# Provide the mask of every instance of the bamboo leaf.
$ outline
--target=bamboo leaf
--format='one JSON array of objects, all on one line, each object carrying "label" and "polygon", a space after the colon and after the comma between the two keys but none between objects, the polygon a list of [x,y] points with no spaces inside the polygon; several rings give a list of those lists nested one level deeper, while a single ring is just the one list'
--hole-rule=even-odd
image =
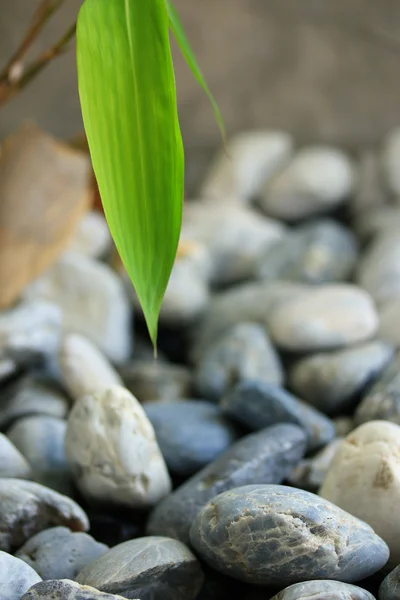
[{"label": "bamboo leaf", "polygon": [[183,194],[183,149],[177,111],[175,82],[168,33],[169,25],[165,0],[85,0],[80,11],[77,24],[77,58],[79,91],[84,124],[94,169],[107,221],[120,256],[131,279],[142,307],[151,338],[155,347],[159,312],[176,254],[181,226]]},{"label": "bamboo leaf", "polygon": [[207,85],[193,52],[188,41],[178,14],[175,8],[170,0],[165,0],[169,16],[170,26],[182,53],[194,76],[206,94],[212,106],[216,120],[225,144],[225,130],[223,120],[218,106],[210,90]]}]

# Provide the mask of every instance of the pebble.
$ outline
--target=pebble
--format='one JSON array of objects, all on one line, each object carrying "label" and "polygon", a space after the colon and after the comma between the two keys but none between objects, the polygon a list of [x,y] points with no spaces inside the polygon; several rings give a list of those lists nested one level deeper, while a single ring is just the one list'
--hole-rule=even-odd
[{"label": "pebble", "polygon": [[400,564],[400,525],[397,519],[392,516],[397,514],[400,497],[400,426],[384,421],[373,421],[362,425],[348,435],[338,449],[320,491],[320,495],[369,524],[390,548],[390,563],[394,566]]},{"label": "pebble", "polygon": [[73,581],[64,579],[62,580],[50,580],[39,583],[33,586],[20,600],[124,600],[123,596],[103,593],[89,586],[83,586]]},{"label": "pebble", "polygon": [[363,397],[355,412],[354,416],[356,425],[376,420],[386,420],[400,425],[400,355],[397,354],[395,358],[387,365],[375,382]]},{"label": "pebble", "polygon": [[71,532],[67,527],[54,527],[40,532],[28,540],[17,552],[16,556],[32,567],[40,576],[43,580],[60,579],[69,579],[74,580],[80,571],[91,562],[109,550],[107,545],[99,543],[86,533],[78,532]]},{"label": "pebble", "polygon": [[0,478],[4,478],[8,477],[13,478],[28,479],[32,479],[32,469],[25,457],[20,452],[4,434],[0,433]]},{"label": "pebble", "polygon": [[95,560],[81,571],[77,577],[78,583],[92,586],[102,591],[116,594],[121,593],[127,598],[140,598],[140,600],[195,600],[203,584],[204,576],[199,563],[196,558],[188,548],[179,541],[163,537],[150,536],[126,542],[115,547]]},{"label": "pebble", "polygon": [[398,169],[400,158],[400,129],[398,128],[389,132],[384,141],[381,158],[385,177],[385,182],[388,189],[396,198],[400,198],[400,177]]},{"label": "pebble", "polygon": [[335,148],[324,146],[312,146],[301,149],[286,168],[282,169],[272,180],[267,182],[262,191],[260,200],[261,206],[265,213],[276,218],[291,221],[319,214],[331,210],[343,202],[351,194],[355,181],[355,175],[353,166],[347,155]]},{"label": "pebble", "polygon": [[387,205],[376,209],[368,211],[358,219],[355,225],[358,235],[362,240],[370,242],[377,236],[380,235],[395,232],[400,230],[400,206]]},{"label": "pebble", "polygon": [[286,586],[310,579],[331,579],[350,583],[360,581],[382,568],[389,558],[389,550],[384,542],[369,525],[342,510],[333,504],[309,492],[278,485],[250,485],[230,490],[216,496],[204,506],[194,520],[190,534],[191,544],[200,557],[214,568],[234,578],[258,585]]},{"label": "pebble", "polygon": [[28,539],[40,531],[52,526],[63,525],[74,531],[87,531],[89,527],[89,521],[84,511],[72,500],[37,483],[18,479],[4,478],[0,480],[0,504],[1,508],[0,515],[0,549],[6,551],[21,547]]},{"label": "pebble", "polygon": [[249,379],[258,379],[280,385],[283,381],[283,369],[278,355],[271,342],[263,326],[255,323],[240,323],[224,333],[217,341],[210,345],[197,365],[195,377],[196,388],[200,396],[216,402],[237,383]]},{"label": "pebble", "polygon": [[348,435],[355,428],[354,421],[353,417],[347,416],[340,416],[333,419],[335,427],[336,435],[338,437],[344,437]]},{"label": "pebble", "polygon": [[147,528],[148,535],[164,535],[178,539],[185,543],[189,543],[189,531],[194,518],[202,507],[215,495],[226,490],[253,483],[281,483],[303,456],[306,448],[306,440],[303,430],[291,424],[281,424],[246,436],[234,444],[218,458],[184,483],[158,505],[150,515]]},{"label": "pebble", "polygon": [[381,306],[400,295],[400,239],[398,230],[394,229],[382,233],[375,238],[363,254],[358,267],[357,274],[357,282],[362,287],[371,295],[377,304]]},{"label": "pebble", "polygon": [[289,372],[290,389],[327,415],[337,415],[354,408],[359,396],[380,374],[393,357],[393,348],[387,343],[380,341],[372,341],[354,347],[326,353],[318,353],[298,361]]},{"label": "pebble", "polygon": [[112,244],[112,239],[105,218],[97,211],[88,211],[79,222],[74,233],[70,239],[67,250],[75,252],[94,259],[101,259],[111,250]]},{"label": "pebble", "polygon": [[171,491],[171,483],[165,463],[156,441],[154,430],[143,409],[133,395],[123,387],[114,386],[86,396],[75,404],[69,416],[65,445],[66,455],[71,472],[77,486],[85,498],[91,503],[110,503],[131,508],[145,508],[154,505]]},{"label": "pebble", "polygon": [[288,484],[294,487],[317,493],[323,483],[327,473],[331,465],[337,451],[341,443],[342,439],[338,438],[333,440],[311,458],[302,459],[289,475],[287,479]]},{"label": "pebble", "polygon": [[400,310],[400,297],[395,297],[384,304],[384,306],[380,308],[379,313],[380,320],[378,334],[381,339],[393,345],[396,349],[400,349],[400,325],[398,317]]},{"label": "pebble", "polygon": [[21,596],[33,585],[41,581],[40,576],[29,566],[21,560],[0,550],[0,600],[21,600]]},{"label": "pebble", "polygon": [[329,284],[317,287],[310,286],[307,292],[302,292],[293,296],[274,308],[269,316],[270,333],[274,342],[282,349],[296,352],[309,352],[343,347],[365,341],[373,337],[378,328],[379,320],[371,298],[366,292],[351,284]]},{"label": "pebble", "polygon": [[58,358],[63,385],[68,391],[71,397],[76,401],[86,394],[92,393],[100,389],[104,389],[113,385],[122,385],[122,381],[118,373],[102,353],[98,347],[93,344],[90,340],[79,334],[69,334],[64,337],[61,343]]},{"label": "pebble", "polygon": [[258,380],[249,380],[239,384],[221,400],[221,407],[226,414],[253,430],[257,430],[281,423],[292,423],[302,428],[307,434],[309,451],[316,450],[331,441],[335,435],[334,423],[327,417],[312,407],[303,402],[279,386]]},{"label": "pebble", "polygon": [[295,228],[281,240],[270,246],[260,256],[255,268],[256,276],[264,281],[285,280],[310,284],[319,284],[343,281],[349,280],[356,263],[358,253],[356,239],[352,232],[332,219],[321,219]]},{"label": "pebble", "polygon": [[237,429],[222,413],[220,408],[204,401],[186,400],[161,403],[151,403],[144,407],[146,414],[154,428],[160,449],[170,471],[181,476],[188,476],[192,475],[214,460],[238,439],[239,433]]},{"label": "pebble", "polygon": [[291,157],[293,150],[293,139],[285,132],[270,130],[252,131],[239,133],[228,141],[227,149],[219,152],[210,169],[201,188],[200,196],[212,201],[229,200],[244,202],[249,202],[259,191],[263,183],[267,181],[281,168],[286,164]]},{"label": "pebble", "polygon": [[373,596],[367,591],[357,586],[337,581],[325,580],[318,580],[316,581],[308,581],[294,584],[286,588],[272,598],[271,600],[310,600],[311,598],[314,600],[375,600]]},{"label": "pebble", "polygon": [[66,252],[45,274],[27,287],[24,293],[26,299],[40,301],[50,301],[62,308],[64,333],[78,333],[87,337],[102,350],[111,361],[119,363],[128,359],[131,353],[132,346],[131,319],[131,308],[123,283],[113,270],[108,266],[76,252]]},{"label": "pebble", "polygon": [[388,574],[383,581],[379,589],[379,600],[398,600],[400,596],[400,564],[395,569]]},{"label": "pebble", "polygon": [[192,376],[190,370],[183,366],[152,359],[152,361],[140,360],[135,360],[119,369],[125,386],[143,403],[149,402],[172,401],[191,396],[192,380]]},{"label": "pebble", "polygon": [[388,201],[388,195],[384,185],[381,160],[375,149],[367,148],[361,151],[357,170],[356,183],[354,194],[349,200],[350,207],[352,215],[356,218],[356,225],[357,227],[359,217],[367,216],[385,205]]}]

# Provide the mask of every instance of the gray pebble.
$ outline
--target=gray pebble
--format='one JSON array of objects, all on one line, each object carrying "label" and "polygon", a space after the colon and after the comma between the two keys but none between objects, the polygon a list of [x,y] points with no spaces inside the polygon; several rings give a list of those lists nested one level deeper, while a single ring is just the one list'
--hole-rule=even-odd
[{"label": "gray pebble", "polygon": [[386,420],[400,425],[400,356],[398,353],[395,358],[389,363],[375,382],[365,395],[357,408],[354,416],[356,425],[375,420]]},{"label": "gray pebble", "polygon": [[333,422],[317,410],[303,402],[279,386],[256,380],[240,383],[222,399],[221,406],[225,413],[253,430],[257,430],[280,423],[292,423],[303,428],[308,438],[308,446],[310,451],[315,450],[326,444],[334,438],[335,430]]},{"label": "gray pebble", "polygon": [[379,589],[379,600],[399,600],[400,596],[400,565],[399,565],[385,577]]},{"label": "gray pebble", "polygon": [[363,255],[358,268],[357,282],[361,287],[365,288],[374,299],[376,303],[381,305],[388,301],[400,295],[400,239],[397,228],[393,230],[389,229],[376,236]]},{"label": "gray pebble", "polygon": [[146,360],[137,360],[120,368],[120,373],[126,387],[143,403],[147,402],[170,401],[191,396],[191,371],[185,367],[168,363],[153,359],[152,361]]},{"label": "gray pebble", "polygon": [[343,226],[333,220],[324,219],[302,225],[294,229],[287,235],[268,248],[259,259],[256,269],[256,273],[263,281],[285,280],[316,284],[345,281],[350,278],[357,259],[357,243],[353,234]]},{"label": "gray pebble", "polygon": [[0,482],[0,549],[7,551],[20,547],[31,537],[44,529],[57,525],[64,525],[75,531],[87,531],[89,527],[89,521],[84,511],[72,500],[37,483],[17,479],[3,478]]},{"label": "gray pebble", "polygon": [[190,532],[191,543],[202,559],[218,570],[233,577],[253,584],[284,586],[310,579],[336,579],[345,582],[356,582],[373,574],[385,565],[389,557],[389,549],[383,540],[375,534],[370,526],[329,502],[311,493],[284,486],[272,485],[253,485],[234,489],[216,496],[205,505],[195,519]]},{"label": "gray pebble", "polygon": [[319,353],[303,359],[297,362],[290,372],[289,379],[291,389],[309,403],[328,415],[337,415],[345,411],[353,409],[360,393],[378,377],[380,373],[393,357],[393,349],[389,344],[379,341],[374,341],[350,348],[326,353]]},{"label": "gray pebble", "polygon": [[0,433],[0,478],[4,478],[9,477],[13,478],[28,479],[32,479],[32,471],[29,464],[25,458],[6,436]]},{"label": "gray pebble", "polygon": [[40,532],[28,540],[15,555],[27,563],[40,575],[43,580],[60,579],[75,579],[78,573],[88,564],[106,552],[109,548],[105,544],[99,543],[86,533],[78,532],[71,532],[67,527],[54,527]]},{"label": "gray pebble", "polygon": [[396,349],[400,349],[400,325],[398,316],[400,309],[400,296],[395,296],[394,298],[384,303],[384,305],[380,307],[379,314],[380,319],[378,335],[381,339],[393,345]]},{"label": "gray pebble", "polygon": [[149,535],[166,535],[188,543],[190,528],[194,519],[199,511],[212,497],[221,492],[240,486],[253,483],[280,483],[301,459],[306,449],[306,441],[304,433],[300,428],[289,424],[281,424],[247,436],[235,443],[222,455],[184,483],[158,505],[150,515],[147,530]]},{"label": "gray pebble", "polygon": [[20,600],[22,595],[33,585],[41,581],[40,577],[33,569],[20,559],[14,557],[6,552],[0,551],[0,600]]},{"label": "gray pebble", "polygon": [[369,210],[358,218],[356,223],[357,233],[365,240],[371,241],[375,237],[378,235],[400,230],[400,206],[386,205],[377,208],[373,210]]},{"label": "gray pebble", "polygon": [[150,403],[144,406],[146,414],[154,428],[158,444],[168,467],[172,472],[184,476],[192,475],[212,461],[238,439],[239,433],[237,429],[222,413],[219,407],[204,401],[189,400],[183,401],[160,403]]},{"label": "gray pebble", "polygon": [[339,437],[328,444],[314,456],[310,458],[302,459],[289,475],[287,481],[291,486],[312,492],[317,493],[322,484],[331,465],[335,455],[342,440]]},{"label": "gray pebble", "polygon": [[319,580],[315,581],[308,581],[295,584],[283,590],[270,600],[312,600],[340,600],[375,600],[373,596],[367,591],[357,586],[337,581],[325,580]]},{"label": "gray pebble", "polygon": [[255,378],[276,384],[281,384],[283,380],[283,371],[279,357],[268,337],[264,327],[255,323],[240,323],[228,331],[205,351],[203,356],[198,365],[196,373],[196,386],[200,396],[216,402],[238,382]]},{"label": "gray pebble", "polygon": [[93,586],[102,591],[116,594],[121,593],[127,599],[139,598],[143,600],[194,600],[197,596],[203,583],[204,576],[199,563],[190,550],[179,541],[163,537],[156,536],[135,539],[116,546],[83,569],[77,577],[79,583]]},{"label": "gray pebble", "polygon": [[87,586],[83,586],[73,581],[64,579],[62,580],[51,580],[42,582],[34,585],[20,600],[125,600],[122,596],[111,594],[106,594],[99,591],[94,588]]}]

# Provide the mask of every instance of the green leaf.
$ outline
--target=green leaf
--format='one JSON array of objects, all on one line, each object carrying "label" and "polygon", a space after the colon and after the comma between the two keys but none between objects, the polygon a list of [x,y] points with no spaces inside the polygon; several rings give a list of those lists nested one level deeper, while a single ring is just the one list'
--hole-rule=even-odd
[{"label": "green leaf", "polygon": [[170,26],[182,53],[194,76],[206,94],[212,106],[216,120],[225,144],[225,130],[223,120],[218,106],[211,92],[206,83],[195,56],[186,37],[185,33],[178,14],[175,8],[170,0],[165,0],[168,12],[170,22]]},{"label": "green leaf", "polygon": [[175,81],[169,41],[169,23],[165,0],[85,0],[79,14],[77,25],[77,58],[79,91],[84,124],[93,165],[107,221],[118,251],[134,286],[143,311],[152,341],[156,345],[159,311],[176,255],[180,232],[182,215],[184,166],[182,139],[178,120]]}]

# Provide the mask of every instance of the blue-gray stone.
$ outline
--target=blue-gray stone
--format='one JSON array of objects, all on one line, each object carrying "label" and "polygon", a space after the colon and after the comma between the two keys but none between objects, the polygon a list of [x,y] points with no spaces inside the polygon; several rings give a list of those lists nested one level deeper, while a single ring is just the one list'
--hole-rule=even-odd
[{"label": "blue-gray stone", "polygon": [[374,596],[367,591],[357,586],[337,581],[325,580],[319,580],[315,581],[308,581],[295,584],[286,588],[272,598],[271,600],[312,600],[340,600],[375,600]]},{"label": "blue-gray stone", "polygon": [[146,528],[149,535],[165,535],[185,542],[189,542],[189,533],[193,520],[204,505],[217,494],[236,487],[256,483],[281,483],[294,466],[301,460],[306,448],[306,436],[301,428],[289,424],[280,424],[249,435],[236,442],[218,458],[188,480],[158,504],[151,514]]},{"label": "blue-gray stone", "polygon": [[379,600],[400,600],[400,565],[399,565],[385,577],[379,589]]},{"label": "blue-gray stone", "polygon": [[211,462],[237,440],[239,436],[239,431],[217,406],[205,401],[186,400],[172,402],[145,404],[143,407],[155,430],[157,441],[169,469],[174,473],[184,476],[192,475]]},{"label": "blue-gray stone", "polygon": [[27,563],[40,575],[43,580],[60,579],[74,579],[83,568],[108,550],[108,546],[99,543],[86,533],[78,532],[71,532],[67,527],[55,527],[43,531],[30,538],[15,555]]},{"label": "blue-gray stone", "polygon": [[73,581],[64,579],[62,580],[50,580],[39,583],[33,586],[20,600],[123,600],[122,596],[118,595],[103,593],[91,587],[81,585]]},{"label": "blue-gray stone", "polygon": [[364,396],[357,408],[355,414],[355,421],[357,425],[374,420],[386,420],[400,425],[400,356],[398,353],[395,358],[389,363],[371,387]]},{"label": "blue-gray stone", "polygon": [[20,600],[22,595],[33,585],[41,581],[40,577],[29,565],[7,553],[0,551],[0,600]]},{"label": "blue-gray stone", "polygon": [[370,526],[331,503],[311,493],[284,486],[274,485],[252,485],[230,490],[211,499],[198,514],[193,523],[190,534],[191,544],[202,559],[214,568],[234,578],[258,585],[286,586],[303,581],[315,579],[331,579],[350,583],[360,581],[382,568],[389,558],[389,548]]},{"label": "blue-gray stone", "polygon": [[333,422],[317,410],[303,402],[282,388],[267,382],[254,380],[240,383],[222,399],[221,406],[224,412],[235,419],[253,430],[257,430],[280,423],[293,423],[303,428],[308,436],[308,450],[313,451],[325,445],[335,437],[335,428]]}]

